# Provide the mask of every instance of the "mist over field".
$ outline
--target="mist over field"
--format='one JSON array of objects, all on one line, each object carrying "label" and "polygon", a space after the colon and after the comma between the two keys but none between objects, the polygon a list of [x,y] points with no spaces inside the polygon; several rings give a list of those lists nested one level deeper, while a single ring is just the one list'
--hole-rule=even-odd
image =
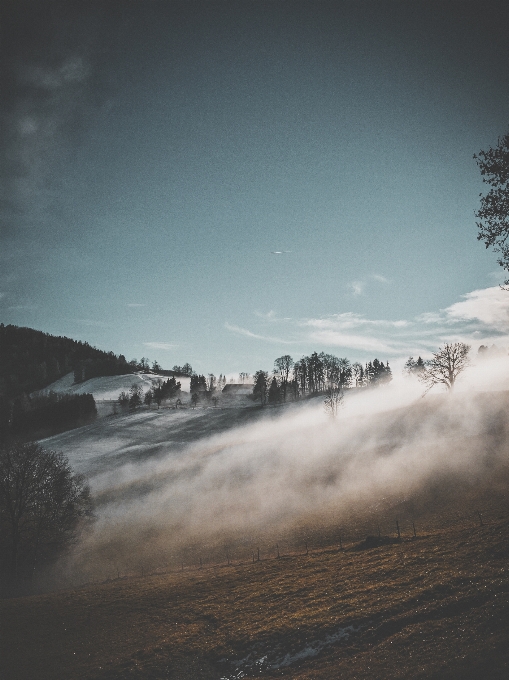
[{"label": "mist over field", "polygon": [[238,558],[247,558],[260,542],[265,546],[306,536],[307,527],[336,527],[348,533],[351,519],[373,512],[383,518],[390,507],[402,502],[422,508],[437,502],[437,488],[452,496],[457,485],[476,485],[493,477],[508,464],[507,417],[509,410],[509,359],[484,361],[466,371],[453,394],[431,393],[422,399],[422,386],[414,379],[397,379],[388,386],[346,394],[345,404],[336,421],[326,415],[321,398],[277,409],[205,409],[144,413],[101,420],[93,426],[46,440],[45,446],[63,449],[75,468],[88,473],[95,502],[96,521],[77,546],[66,567],[73,578],[98,578],[186,563],[196,564],[199,559],[224,560],[226,551]]}]

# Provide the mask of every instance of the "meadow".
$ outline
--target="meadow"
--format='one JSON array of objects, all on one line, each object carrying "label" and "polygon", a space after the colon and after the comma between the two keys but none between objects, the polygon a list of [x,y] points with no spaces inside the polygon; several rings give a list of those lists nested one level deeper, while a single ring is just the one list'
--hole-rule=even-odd
[{"label": "meadow", "polygon": [[245,677],[327,680],[338,678],[507,678],[509,673],[509,526],[508,391],[465,392],[416,399],[412,388],[406,393],[388,388],[351,395],[337,420],[328,419],[319,400],[275,409],[227,407],[178,411],[165,409],[101,418],[94,424],[45,440],[45,445],[63,450],[77,469],[88,474],[95,502],[95,522],[47,580],[39,583],[49,592],[0,601],[1,640],[0,677],[12,679],[71,680],[176,679],[232,680]]}]

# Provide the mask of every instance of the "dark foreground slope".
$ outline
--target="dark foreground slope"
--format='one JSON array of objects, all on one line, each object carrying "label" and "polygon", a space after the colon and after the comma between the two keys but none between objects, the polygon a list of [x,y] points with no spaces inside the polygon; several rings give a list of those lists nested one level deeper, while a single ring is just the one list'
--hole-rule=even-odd
[{"label": "dark foreground slope", "polygon": [[[48,595],[1,602],[1,676],[13,680],[29,679],[108,680],[125,678],[182,680],[285,677],[300,680],[373,679],[377,678],[496,679],[509,678],[509,517],[505,482],[499,476],[494,494],[488,486],[455,498],[453,505],[442,504],[440,516],[421,520],[415,539],[410,531],[401,540],[370,549],[362,549],[361,541],[344,545],[286,554],[270,554],[260,561],[187,568],[182,572],[133,577]],[[486,507],[482,520],[470,509],[484,503]]]}]

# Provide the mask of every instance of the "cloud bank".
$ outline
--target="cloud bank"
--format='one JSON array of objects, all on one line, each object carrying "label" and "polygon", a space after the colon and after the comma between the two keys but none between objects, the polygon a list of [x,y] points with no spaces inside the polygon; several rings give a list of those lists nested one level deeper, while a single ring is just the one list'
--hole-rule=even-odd
[{"label": "cloud bank", "polygon": [[[222,558],[225,544],[238,556],[249,556],[253,546],[305,535],[305,527],[326,526],[332,520],[348,534],[351,517],[382,510],[410,498],[433,492],[437,485],[473,484],[509,464],[506,443],[506,416],[509,400],[509,388],[509,358],[486,362],[480,387],[491,391],[480,393],[473,390],[467,380],[455,395],[438,394],[421,400],[422,388],[413,378],[385,387],[350,394],[338,419],[333,422],[324,412],[321,399],[283,411],[269,411],[266,417],[236,428],[234,414],[218,431],[206,410],[198,414],[160,417],[152,426],[139,414],[139,426],[144,428],[144,437],[128,445],[122,440],[126,423],[109,421],[103,434],[91,429],[90,441],[81,435],[63,435],[62,443],[76,437],[72,456],[85,472],[88,464],[96,506],[97,521],[75,554],[71,570],[83,577],[116,575],[116,569],[126,572],[179,564],[181,559],[197,562],[198,556]],[[196,439],[183,447],[178,441],[178,422],[196,432]],[[90,457],[93,448],[102,461],[99,469]],[[472,374],[474,383],[482,373]]]}]

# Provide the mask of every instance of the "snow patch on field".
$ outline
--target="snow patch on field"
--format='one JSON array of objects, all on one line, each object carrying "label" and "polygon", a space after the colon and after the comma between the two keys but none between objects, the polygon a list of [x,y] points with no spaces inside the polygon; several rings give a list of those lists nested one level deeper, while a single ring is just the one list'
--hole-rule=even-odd
[{"label": "snow patch on field", "polygon": [[[117,400],[120,392],[124,391],[128,392],[130,388],[133,384],[139,384],[142,388],[144,393],[151,389],[159,380],[166,381],[169,377],[150,373],[139,373],[114,376],[96,377],[81,383],[74,384],[74,374],[71,372],[56,381],[40,392],[47,393],[51,391],[58,393],[73,394],[80,394],[91,393],[96,401],[111,400]],[[190,378],[182,376],[178,378],[176,382],[180,382],[182,391],[189,391],[190,382]]]},{"label": "snow patch on field", "polygon": [[350,625],[344,628],[340,628],[334,633],[326,634],[324,638],[308,642],[303,648],[284,653],[281,644],[269,652],[261,653],[257,650],[250,652],[245,658],[235,661],[229,661],[223,658],[222,662],[230,664],[235,670],[230,674],[222,676],[220,680],[235,680],[246,677],[248,673],[252,675],[253,671],[260,673],[267,670],[277,670],[316,656],[326,648],[348,638],[352,633],[356,632],[361,628]]}]

